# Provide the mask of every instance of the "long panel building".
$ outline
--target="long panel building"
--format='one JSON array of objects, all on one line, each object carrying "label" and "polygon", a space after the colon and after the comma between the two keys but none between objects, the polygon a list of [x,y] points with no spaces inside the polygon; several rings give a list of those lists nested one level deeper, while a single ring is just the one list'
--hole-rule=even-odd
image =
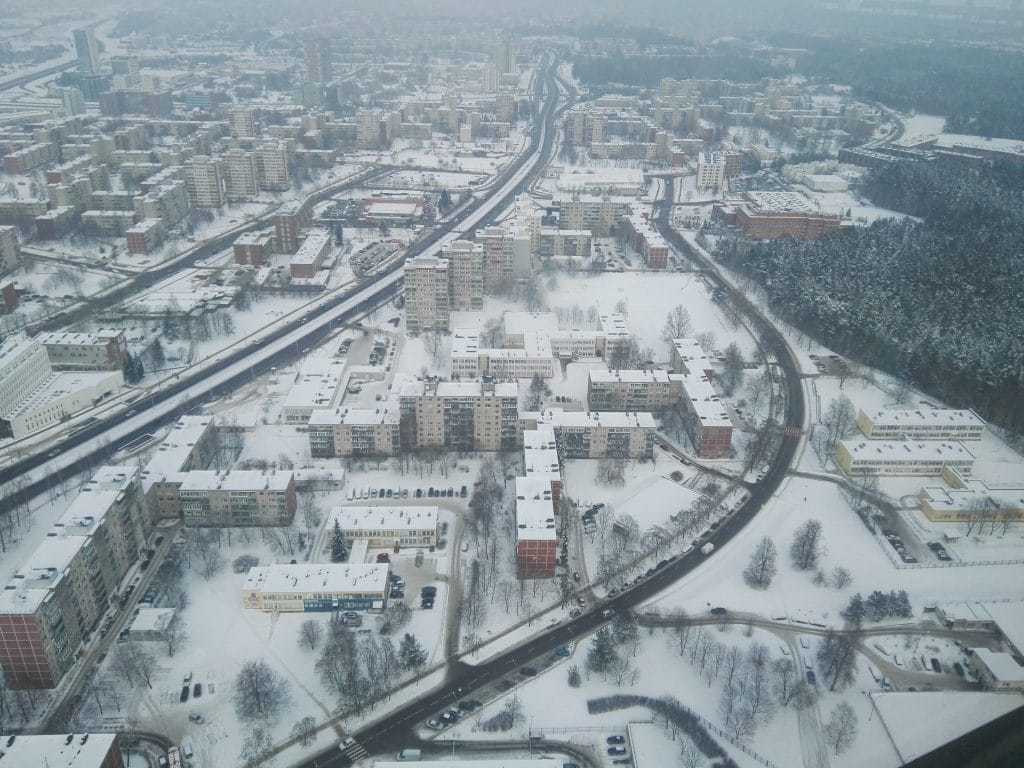
[{"label": "long panel building", "polygon": [[380,611],[385,607],[389,578],[389,564],[302,564],[279,564],[251,568],[243,588],[243,607],[269,612],[304,612],[354,610]]}]

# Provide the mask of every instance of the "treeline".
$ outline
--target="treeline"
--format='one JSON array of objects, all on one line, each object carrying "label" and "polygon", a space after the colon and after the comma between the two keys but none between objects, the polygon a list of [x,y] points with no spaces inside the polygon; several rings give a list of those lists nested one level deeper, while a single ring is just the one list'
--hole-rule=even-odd
[{"label": "treeline", "polygon": [[976,408],[989,419],[1017,431],[1024,430],[1024,409],[1018,407],[1024,392],[1024,173],[1000,166],[985,174],[937,166],[899,166],[876,173],[867,183],[866,192],[874,202],[921,217],[924,221],[884,219],[866,228],[851,228],[812,243],[789,240],[751,244],[723,239],[716,255],[722,262],[757,279],[777,313],[832,348],[900,376],[908,377],[924,390],[955,405]]},{"label": "treeline", "polygon": [[995,137],[1024,138],[1024,58],[1019,53],[979,47],[948,44],[875,44],[835,39],[789,38],[787,42],[809,48],[813,52],[799,63],[802,74],[852,86],[858,98],[881,102],[895,109],[947,116],[947,131]]},{"label": "treeline", "polygon": [[663,78],[688,79],[725,79],[737,81],[755,81],[768,77],[776,76],[781,73],[765,59],[742,54],[697,53],[673,55],[631,55],[579,56],[574,61],[574,74],[587,86],[599,86],[609,83],[617,83],[641,87],[656,87]]}]

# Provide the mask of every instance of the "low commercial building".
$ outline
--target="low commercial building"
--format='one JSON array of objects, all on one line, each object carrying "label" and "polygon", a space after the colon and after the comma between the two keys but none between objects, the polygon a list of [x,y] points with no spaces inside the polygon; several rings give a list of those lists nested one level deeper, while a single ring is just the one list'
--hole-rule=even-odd
[{"label": "low commercial building", "polygon": [[538,415],[538,423],[552,426],[558,448],[558,455],[563,460],[571,458],[614,458],[633,459],[650,458],[653,454],[654,438],[657,426],[652,414],[645,412],[569,412],[554,408]]},{"label": "low commercial building", "polygon": [[438,508],[434,506],[420,507],[394,506],[345,506],[332,511],[326,527],[331,530],[337,521],[347,541],[365,540],[370,548],[416,548],[433,547],[437,545]]},{"label": "low commercial building", "polygon": [[668,372],[660,369],[605,370],[591,369],[588,373],[588,404],[591,409],[597,411],[655,411],[674,407],[683,397],[683,386],[680,378],[671,376]]},{"label": "low commercial building", "polygon": [[124,381],[122,371],[82,371],[53,373],[25,398],[5,413],[0,413],[0,436],[6,435],[16,438],[48,428],[96,404],[120,390]]},{"label": "low commercial building", "polygon": [[539,376],[546,379],[554,376],[554,362],[550,340],[546,335],[538,333],[528,333],[524,335],[523,347],[517,348],[490,348],[481,346],[478,333],[474,330],[455,330],[452,337],[450,373],[452,379],[477,379],[489,377],[499,381],[514,381]]},{"label": "low commercial building", "polygon": [[946,486],[924,486],[918,493],[921,511],[931,522],[971,522],[975,523],[1017,521],[1024,521],[1024,480],[997,483],[965,478],[952,468],[946,468],[942,473]]},{"label": "low commercial building", "polygon": [[558,540],[555,509],[550,484],[542,478],[517,477],[515,481],[516,503],[515,511],[517,544],[516,552],[519,579],[552,578],[555,574]]},{"label": "low commercial building", "polygon": [[394,456],[400,451],[400,412],[396,404],[389,404],[375,409],[359,409],[342,407],[314,410],[308,420],[308,430],[311,453],[313,457]]},{"label": "low commercial building", "polygon": [[198,470],[181,474],[177,479],[182,522],[187,526],[281,526],[290,524],[294,517],[297,503],[294,475],[291,471],[276,471],[236,470],[225,472]]},{"label": "low commercial building", "polygon": [[962,443],[945,441],[895,441],[851,439],[838,442],[836,453],[836,462],[849,476],[877,475],[908,476],[918,475],[929,476],[941,476],[946,469],[953,469],[963,477],[970,477],[975,457]]},{"label": "low commercial building", "polygon": [[312,360],[304,366],[297,380],[289,390],[282,405],[282,413],[286,423],[299,425],[308,423],[314,411],[331,409],[340,393],[340,389],[344,380],[344,363],[334,360]]},{"label": "low commercial building", "polygon": [[974,411],[961,409],[911,408],[907,409],[877,409],[867,412],[859,410],[857,424],[863,434],[870,439],[942,440],[975,441],[981,440],[985,431],[985,423]]},{"label": "low commercial building", "polygon": [[251,568],[243,588],[243,607],[268,612],[320,612],[352,610],[382,611],[385,606],[390,570],[388,564],[304,564],[279,564]]},{"label": "low commercial building", "polygon": [[129,639],[135,641],[163,641],[166,636],[166,631],[176,615],[176,608],[141,608],[132,622],[128,629]]},{"label": "low commercial building", "polygon": [[41,334],[35,339],[44,346],[51,365],[54,370],[122,370],[127,356],[127,342],[123,331],[115,329],[103,329],[98,331],[81,333],[60,331]]},{"label": "low commercial building", "polygon": [[12,735],[0,741],[0,764],[6,768],[126,768],[122,756],[121,736],[117,733],[85,733],[81,734]]},{"label": "low commercial building", "polygon": [[971,649],[971,660],[970,665],[978,675],[979,679],[986,688],[993,690],[1019,691],[1024,689],[1024,667],[1012,653],[992,651],[987,648],[980,647]]},{"label": "low commercial building", "polygon": [[80,647],[90,636],[116,596],[122,579],[136,560],[149,532],[144,512],[137,468],[129,466],[104,466],[91,478],[0,594],[0,661],[7,686],[16,689],[43,689],[55,687],[74,663]]}]

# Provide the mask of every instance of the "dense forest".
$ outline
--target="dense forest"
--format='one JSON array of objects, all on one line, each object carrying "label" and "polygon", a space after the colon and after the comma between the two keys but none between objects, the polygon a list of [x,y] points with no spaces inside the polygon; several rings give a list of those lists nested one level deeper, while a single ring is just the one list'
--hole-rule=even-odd
[{"label": "dense forest", "polygon": [[736,81],[756,81],[766,77],[778,76],[782,73],[763,58],[731,52],[727,54],[721,53],[695,53],[691,54],[580,56],[574,60],[574,74],[584,83],[594,88],[613,83],[644,87],[656,87],[663,78],[688,79],[726,79]]},{"label": "dense forest", "polygon": [[774,311],[834,349],[898,375],[909,377],[921,388],[953,404],[974,407],[991,420],[1018,431],[1024,431],[1024,261],[1024,171],[1003,166],[984,172],[923,164],[907,164],[874,173],[864,190],[874,202],[918,216],[922,221],[885,219],[865,228],[853,227],[815,242],[780,241],[749,244],[723,239],[716,255],[719,260],[755,278],[764,287]]},{"label": "dense forest", "polygon": [[804,74],[852,86],[856,95],[862,99],[878,101],[897,109],[948,117],[947,131],[995,137],[1024,138],[1024,57],[1018,53],[974,46],[960,46],[949,44],[899,44],[873,45],[830,39],[826,40],[790,39],[786,42],[798,42],[811,49],[812,54],[800,62],[799,69]]}]

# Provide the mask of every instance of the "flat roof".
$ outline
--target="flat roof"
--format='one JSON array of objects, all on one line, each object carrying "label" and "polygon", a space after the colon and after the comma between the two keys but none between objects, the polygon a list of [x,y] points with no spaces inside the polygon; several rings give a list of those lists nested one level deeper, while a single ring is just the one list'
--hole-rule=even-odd
[{"label": "flat roof", "polygon": [[328,231],[319,229],[313,231],[308,234],[299,248],[290,260],[290,264],[312,264],[319,260],[330,243],[331,235]]},{"label": "flat roof", "polygon": [[345,364],[341,362],[316,360],[309,363],[302,369],[299,380],[292,385],[285,397],[282,406],[284,410],[291,409],[320,408],[330,407],[334,402],[343,378]]},{"label": "flat roof", "polygon": [[144,483],[147,487],[143,490],[148,490],[148,483],[161,480],[168,475],[180,472],[190,456],[195,446],[214,424],[213,418],[208,416],[184,416],[174,425],[165,439],[157,448],[143,471]]},{"label": "flat roof", "polygon": [[556,449],[556,441],[553,427],[549,424],[539,424],[533,429],[523,431],[523,444],[524,450],[533,449]]},{"label": "flat roof", "polygon": [[177,611],[173,608],[140,608],[136,617],[130,626],[130,632],[162,632],[170,622]]},{"label": "flat roof", "polygon": [[435,506],[344,506],[332,510],[328,528],[332,527],[336,519],[343,529],[398,530],[414,530],[437,529],[439,508]]},{"label": "flat roof", "polygon": [[860,413],[870,419],[876,426],[889,425],[927,426],[932,425],[961,426],[972,426],[985,427],[985,421],[971,410],[965,409],[918,408],[912,409],[891,409],[881,408],[868,411],[861,410]]},{"label": "flat roof", "polygon": [[48,404],[58,399],[100,387],[110,386],[117,387],[123,383],[123,373],[119,370],[104,370],[102,371],[59,371],[53,373],[25,398],[19,402],[6,415],[13,416],[30,411],[44,404]]},{"label": "flat roof", "polygon": [[[0,767],[9,768],[96,768],[102,764],[118,737],[117,733],[93,733],[89,734],[66,734],[5,736],[0,743]],[[13,741],[7,746],[8,739]]]},{"label": "flat roof", "polygon": [[820,212],[808,199],[799,193],[786,191],[750,191],[743,194],[744,198],[755,206],[758,210],[763,211],[786,213],[816,213]]},{"label": "flat roof", "polygon": [[557,534],[551,488],[548,479],[532,477],[515,477],[516,506],[515,510],[517,538],[521,540],[557,540]]},{"label": "flat roof", "polygon": [[944,461],[973,462],[975,457],[962,443],[951,441],[896,441],[861,439],[848,439],[839,442],[854,460],[868,460],[898,462],[925,461]]},{"label": "flat roof", "polygon": [[557,451],[554,447],[538,448],[524,447],[523,454],[525,476],[553,480],[560,480],[561,476],[559,459]]},{"label": "flat roof", "polygon": [[685,396],[702,426],[732,426],[732,422],[714,387],[703,369],[686,374],[673,374],[671,378],[681,380],[685,391]]},{"label": "flat roof", "polygon": [[617,369],[613,370],[603,369],[590,369],[588,373],[591,382],[600,383],[670,383],[669,373],[661,369]]},{"label": "flat roof", "polygon": [[81,346],[106,345],[110,340],[119,338],[124,335],[124,331],[116,329],[102,329],[92,332],[75,332],[61,331],[44,333],[34,338],[43,345],[64,345]]},{"label": "flat roof", "polygon": [[701,371],[711,366],[711,359],[697,340],[690,338],[672,339],[672,344],[676,353],[684,364],[689,368],[691,363],[695,366],[700,366]]},{"label": "flat roof", "polygon": [[238,492],[271,491],[281,492],[286,491],[294,476],[292,470],[232,470],[224,472],[209,470],[195,470],[181,474],[181,491],[233,491]]},{"label": "flat roof", "polygon": [[635,428],[656,429],[656,423],[652,414],[648,412],[592,412],[578,411],[568,412],[557,408],[542,412],[540,418],[546,423],[556,427],[578,427]]},{"label": "flat roof", "polygon": [[244,590],[266,593],[292,594],[296,596],[312,592],[340,592],[369,594],[384,593],[387,587],[389,564],[316,564],[300,563],[296,564],[278,564],[251,568],[244,584]]},{"label": "flat roof", "polygon": [[995,652],[983,647],[971,649],[977,657],[985,666],[996,680],[1002,682],[1024,682],[1024,666],[1020,665],[1010,653],[1004,652]]},{"label": "flat roof", "polygon": [[[433,760],[419,761],[415,764],[424,768],[562,768],[564,762],[560,759],[541,758],[525,759],[489,758],[487,759],[452,760]],[[382,761],[378,760],[373,763],[373,768],[408,768],[408,761],[404,762]]]}]

